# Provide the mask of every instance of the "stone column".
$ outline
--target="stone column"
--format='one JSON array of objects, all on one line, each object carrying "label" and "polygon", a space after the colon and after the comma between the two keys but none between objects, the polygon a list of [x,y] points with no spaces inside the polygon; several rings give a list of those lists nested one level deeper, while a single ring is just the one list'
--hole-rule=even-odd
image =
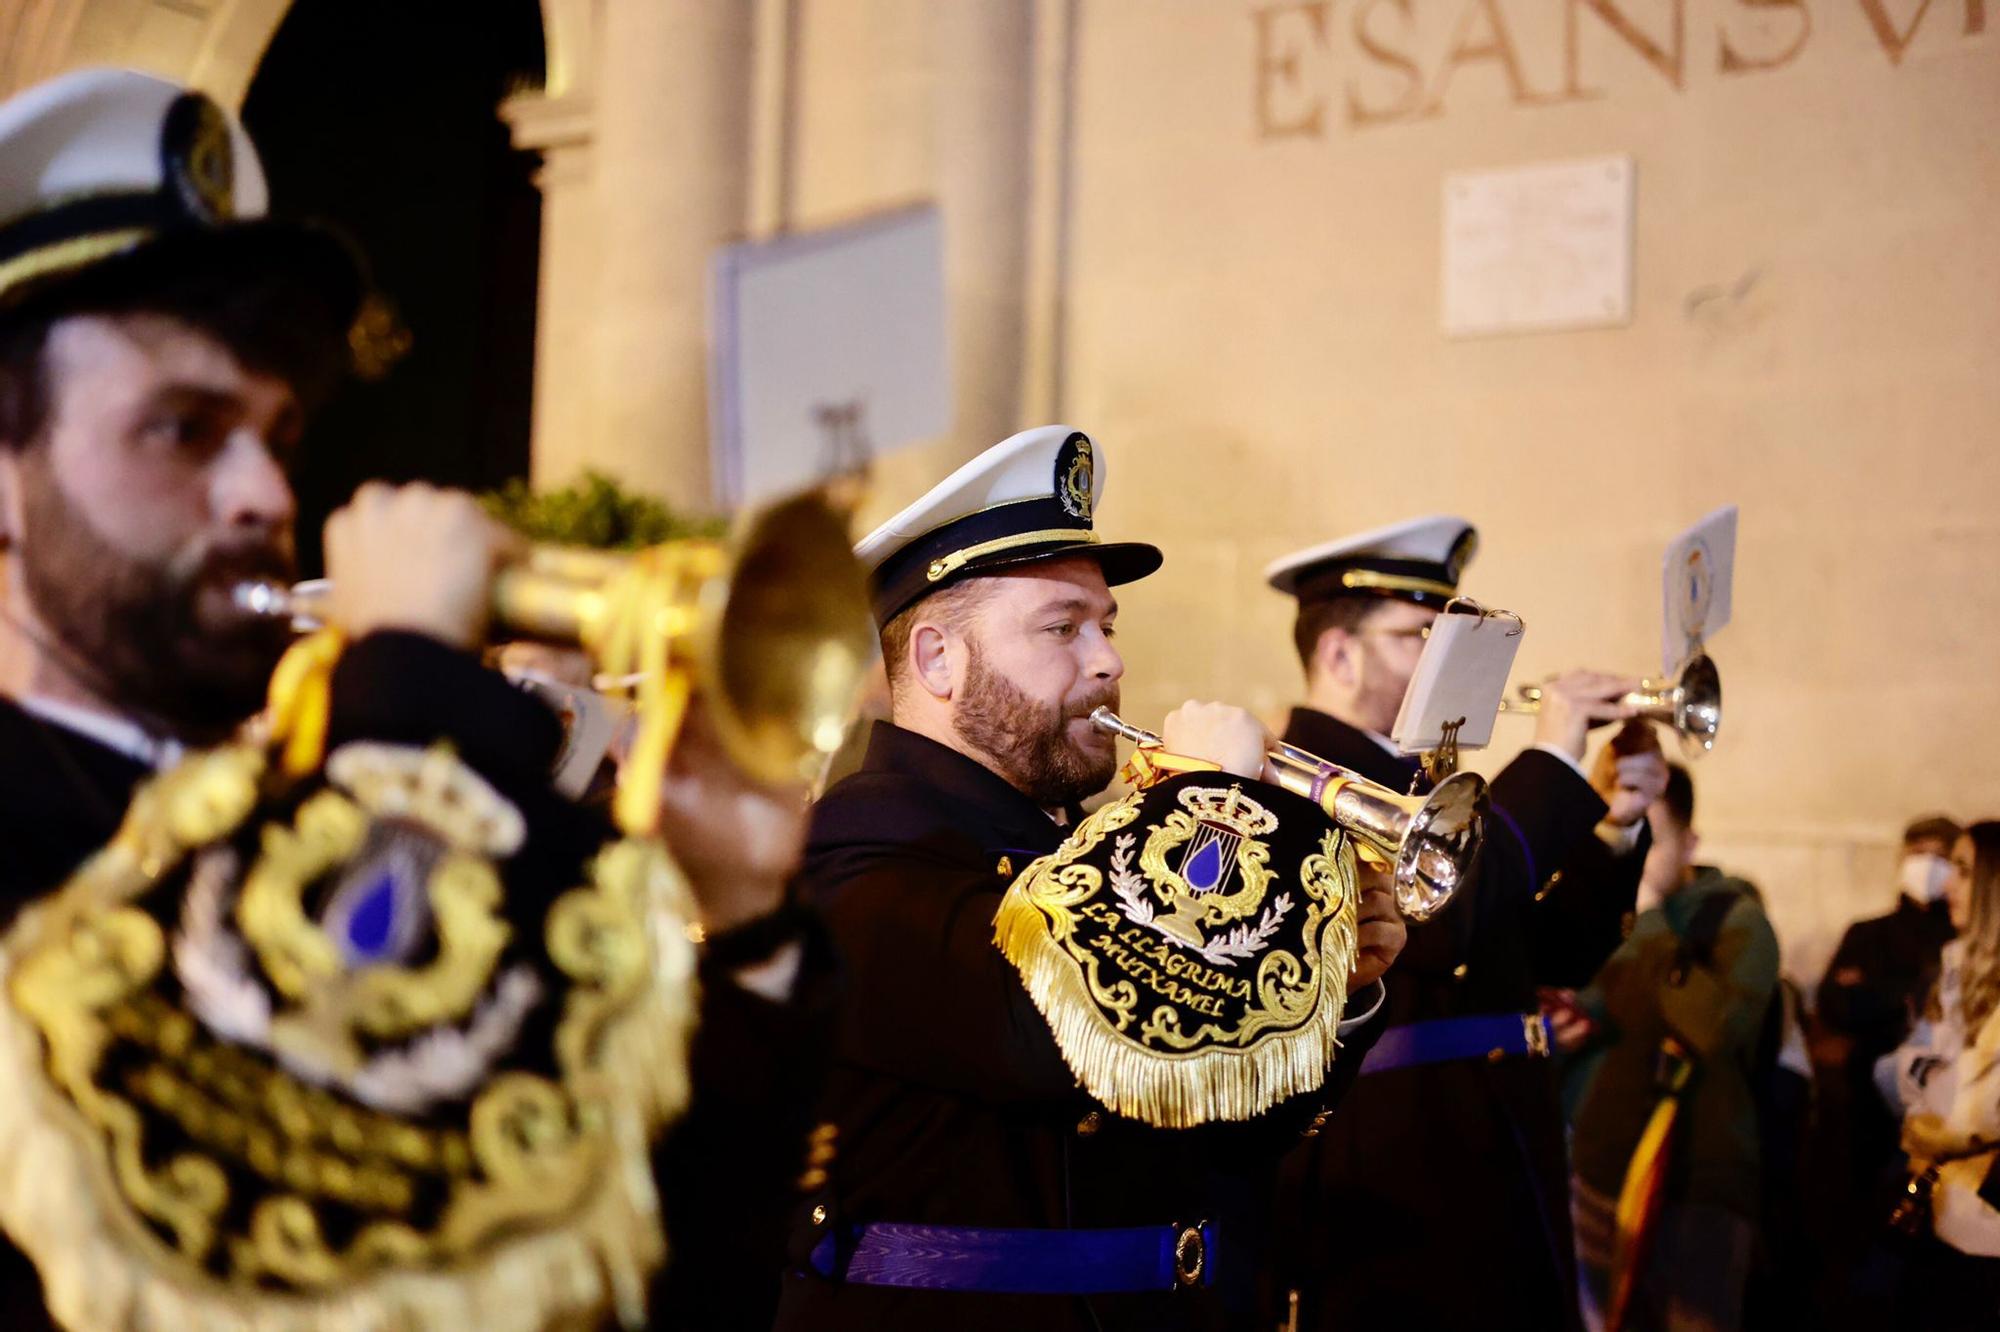
[{"label": "stone column", "polygon": [[741,235],[746,212],[752,7],[737,0],[605,0],[594,97],[596,125],[590,152],[595,288],[578,340],[589,348],[563,373],[579,375],[578,391],[593,396],[587,457],[629,484],[690,508],[711,506],[706,389],[707,265],[716,245]]},{"label": "stone column", "polygon": [[936,6],[936,186],[946,221],[946,265],[952,335],[956,411],[952,437],[966,456],[1031,423],[1020,419],[1024,357],[1033,113],[1030,78],[1034,51],[1034,6],[1026,4],[945,4]]},{"label": "stone column", "polygon": [[566,485],[585,467],[598,466],[592,337],[599,298],[599,253],[593,185],[592,108],[580,94],[531,94],[513,97],[501,107],[518,147],[540,152],[543,164],[536,177],[542,200],[531,456],[531,479],[539,488]]}]

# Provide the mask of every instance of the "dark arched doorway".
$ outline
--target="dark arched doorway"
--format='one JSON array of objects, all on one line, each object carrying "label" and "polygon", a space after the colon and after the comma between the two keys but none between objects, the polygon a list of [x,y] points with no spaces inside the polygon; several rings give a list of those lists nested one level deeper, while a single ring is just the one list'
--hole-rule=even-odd
[{"label": "dark arched doorway", "polygon": [[323,517],[366,478],[416,479],[483,490],[527,472],[540,217],[534,155],[513,149],[496,107],[509,92],[542,84],[546,55],[538,0],[297,0],[274,36],[244,101],[243,118],[265,161],[276,211],[332,221],[358,242],[412,338],[408,353],[380,381],[350,385],[314,422],[298,473],[301,568],[316,571]]}]

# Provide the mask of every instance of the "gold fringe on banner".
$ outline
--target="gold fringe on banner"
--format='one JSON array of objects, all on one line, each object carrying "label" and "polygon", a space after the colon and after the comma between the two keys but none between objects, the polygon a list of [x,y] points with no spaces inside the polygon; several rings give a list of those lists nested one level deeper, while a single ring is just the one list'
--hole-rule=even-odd
[{"label": "gold fringe on banner", "polygon": [[[1137,890],[1128,862],[1138,837],[1118,832],[1138,819],[1145,793],[1138,792],[1095,811],[1057,852],[1034,862],[1011,884],[995,917],[995,943],[1016,969],[1081,1087],[1113,1112],[1165,1129],[1248,1119],[1289,1098],[1318,1090],[1335,1056],[1346,986],[1356,954],[1357,890],[1352,844],[1344,834],[1330,828],[1298,866],[1295,881],[1306,899],[1300,928],[1288,937],[1298,951],[1277,944],[1239,960],[1252,964],[1243,980],[1247,997],[1235,1022],[1202,1021],[1171,1002],[1148,1004],[1122,956],[1118,935],[1132,933],[1131,914],[1117,905]],[[1123,890],[1107,882],[1100,855],[1106,837],[1115,837],[1111,880],[1123,879]],[[1152,846],[1173,833],[1176,813],[1148,829]],[[1141,928],[1140,938],[1152,948],[1165,936]],[[1180,948],[1181,966],[1200,959]]]}]

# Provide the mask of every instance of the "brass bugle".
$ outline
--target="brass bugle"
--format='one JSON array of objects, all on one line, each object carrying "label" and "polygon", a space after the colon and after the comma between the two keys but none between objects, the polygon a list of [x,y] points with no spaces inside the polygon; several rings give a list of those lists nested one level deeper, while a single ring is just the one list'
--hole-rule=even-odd
[{"label": "brass bugle", "polygon": [[[1466,771],[1447,778],[1427,796],[1404,796],[1303,749],[1281,743],[1266,752],[1267,765],[1274,783],[1319,805],[1335,823],[1391,865],[1393,889],[1399,911],[1414,922],[1426,921],[1443,908],[1474,872],[1482,843],[1489,798],[1484,778]],[[1161,744],[1161,736],[1126,722],[1107,707],[1098,707],[1089,718],[1096,727],[1148,748]]]},{"label": "brass bugle", "polygon": [[[812,780],[843,738],[856,695],[873,656],[875,640],[863,571],[852,553],[846,512],[817,492],[807,492],[748,514],[728,540],[685,539],[633,554],[540,544],[496,573],[490,590],[494,623],[522,636],[599,648],[628,578],[645,577],[652,592],[643,632],[665,637],[667,669],[687,673],[730,756],[747,775],[772,784]],[[291,618],[296,628],[315,628],[327,615],[333,587],[320,580],[287,587],[267,582],[238,583],[232,594],[236,606],[252,614]]]},{"label": "brass bugle", "polygon": [[[1640,687],[1623,695],[1618,702],[1634,709],[1638,717],[1668,726],[1679,737],[1685,753],[1692,758],[1712,751],[1718,738],[1722,717],[1722,696],[1718,670],[1708,654],[1697,652],[1671,681],[1642,680]],[[1518,702],[1502,701],[1501,714],[1532,715],[1539,713],[1543,690],[1537,685],[1524,685],[1517,688]]]}]

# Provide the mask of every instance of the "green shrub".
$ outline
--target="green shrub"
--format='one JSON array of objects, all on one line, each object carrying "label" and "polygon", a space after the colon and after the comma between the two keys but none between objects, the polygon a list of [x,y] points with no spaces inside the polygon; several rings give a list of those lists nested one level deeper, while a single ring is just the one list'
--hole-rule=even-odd
[{"label": "green shrub", "polygon": [[483,495],[480,500],[491,514],[534,541],[606,549],[635,549],[674,539],[723,535],[727,522],[717,517],[679,513],[653,497],[631,493],[610,476],[588,469],[577,482],[558,490],[535,492],[520,478],[509,482],[503,489]]}]

